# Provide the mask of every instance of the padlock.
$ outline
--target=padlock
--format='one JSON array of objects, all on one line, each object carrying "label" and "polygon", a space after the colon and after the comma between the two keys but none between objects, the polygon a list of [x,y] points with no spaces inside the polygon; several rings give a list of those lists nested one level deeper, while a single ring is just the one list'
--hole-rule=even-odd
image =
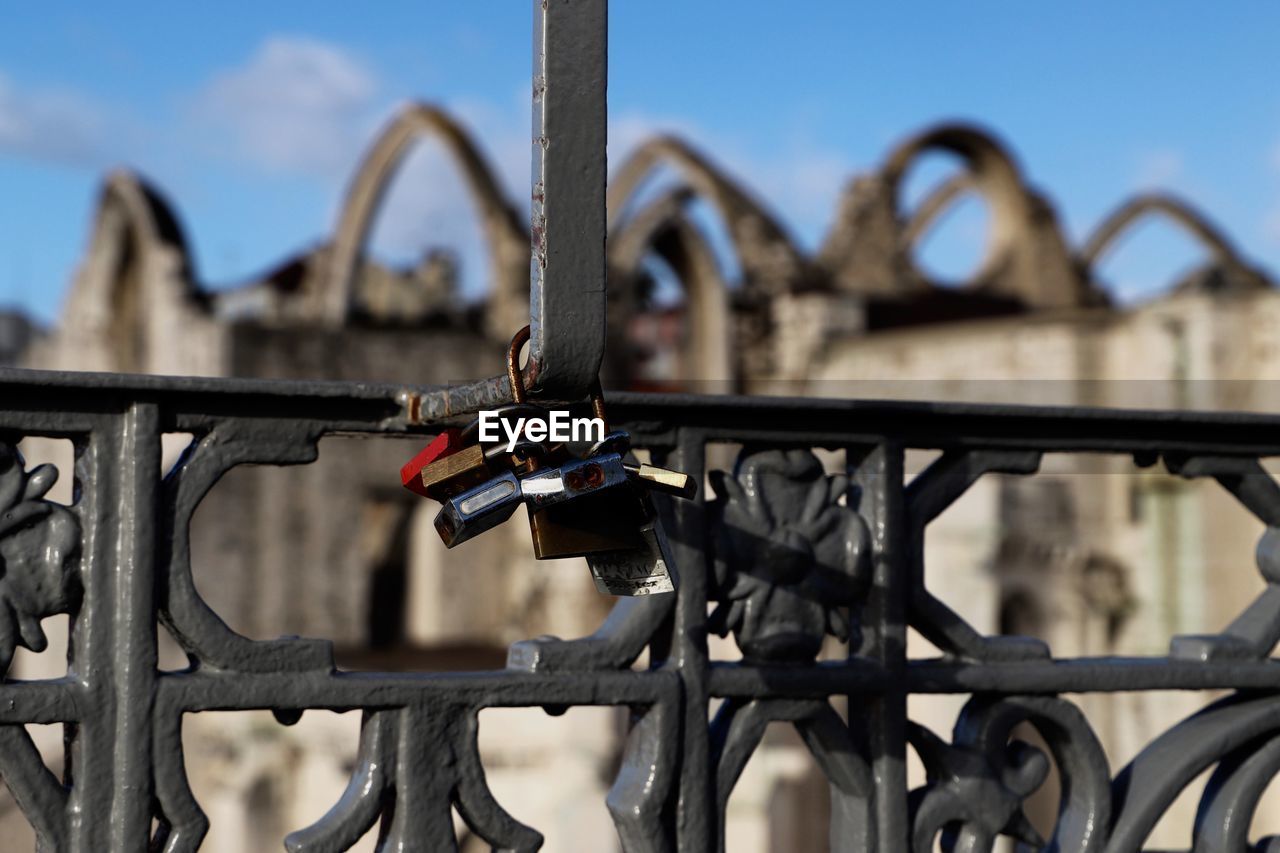
[{"label": "padlock", "polygon": [[[631,440],[625,432],[609,432],[602,393],[597,380],[591,394],[594,413],[605,425],[605,437],[582,458],[573,458],[563,445],[527,441],[480,441],[478,419],[463,430],[447,430],[402,469],[402,483],[415,492],[440,500],[443,506],[434,523],[447,548],[454,547],[506,521],[521,502],[527,505],[536,559],[586,556],[598,589],[612,595],[642,595],[672,591],[675,583],[668,549],[649,494],[654,491],[685,498],[692,497],[697,487],[690,476],[651,465],[625,463]],[[518,364],[519,351],[530,335],[527,327],[514,337],[508,351],[508,375],[514,402],[500,411],[506,417],[548,417],[547,409],[528,403]]]},{"label": "padlock", "polygon": [[523,480],[535,559],[551,559],[578,556],[605,550],[634,547],[639,544],[636,524],[640,519],[638,497],[628,484],[628,473],[618,453],[608,453],[569,462],[555,469],[530,475]]},{"label": "padlock", "polygon": [[[610,460],[610,466],[619,465],[624,477],[611,473],[594,494],[575,500],[557,503],[526,500],[535,556],[539,560],[593,555],[606,552],[653,551],[644,529],[653,521],[654,512],[647,492],[658,491],[690,499],[695,491],[691,478],[678,472],[649,465],[634,466],[624,464],[615,452],[577,462],[580,466],[595,459]],[[654,569],[651,574],[661,574],[666,569]],[[617,467],[608,467],[609,472],[617,472]]]},{"label": "padlock", "polygon": [[[512,469],[522,472],[538,466],[531,460],[547,458],[549,452],[556,462],[566,454],[557,454],[562,448],[545,448],[541,445],[521,440],[509,451],[506,436],[496,442],[481,442],[479,435],[479,420],[475,419],[464,429],[448,428],[401,469],[402,484],[415,493],[443,503],[455,495],[480,485],[496,473]],[[521,417],[545,417],[546,409],[532,404],[522,403],[496,409],[499,419]]]},{"label": "padlock", "polygon": [[479,535],[506,521],[523,501],[519,479],[515,473],[508,471],[500,474],[475,487],[446,499],[434,522],[436,529],[447,548],[452,548]]},{"label": "padlock", "polygon": [[[686,499],[692,499],[696,494],[696,484],[692,477],[681,472],[663,468],[646,463],[635,465],[626,465],[625,470],[632,481],[650,491],[656,491]],[[609,452],[625,455],[630,448],[630,435],[621,431],[608,432],[605,438],[591,448],[588,455],[594,455]],[[595,408],[598,413],[603,411],[602,403]],[[601,399],[597,384],[596,397]]]},{"label": "padlock", "polygon": [[638,529],[642,542],[639,547],[592,553],[586,557],[597,590],[605,594],[632,596],[655,594],[674,591],[676,581],[667,543],[660,524],[655,516]]},{"label": "padlock", "polygon": [[696,482],[688,475],[682,472],[662,468],[645,463],[635,466],[626,465],[626,470],[630,476],[646,489],[690,500],[696,496]]},{"label": "padlock", "polygon": [[539,469],[523,477],[520,482],[525,501],[532,511],[579,498],[597,491],[623,485],[628,482],[628,471],[620,456],[614,452],[581,459],[572,459],[556,467]]},{"label": "padlock", "polygon": [[[600,551],[633,548],[641,544],[637,526],[644,521],[636,496],[628,486],[623,468],[621,478],[603,478],[611,484],[591,488],[591,497],[582,500],[526,501],[535,557],[545,559],[579,556]],[[618,447],[624,452],[629,441],[624,433],[609,433],[600,386],[597,380],[592,391],[593,412],[605,423],[606,438],[593,448],[596,456],[611,455],[619,460]],[[519,367],[519,354],[530,334],[527,326],[514,336],[508,351],[507,371],[513,397],[517,403],[525,402],[524,383]]]},{"label": "padlock", "polygon": [[623,486],[628,482],[628,473],[618,454],[606,454],[581,460],[571,460],[556,468],[538,469],[522,476],[516,471],[503,472],[464,492],[448,497],[436,519],[436,527],[447,547],[451,548],[476,536],[505,521],[522,501],[538,508],[564,503],[586,497],[597,491]]},{"label": "padlock", "polygon": [[[687,498],[693,496],[693,486],[680,480],[686,475],[646,465],[648,479],[640,479],[633,474],[634,467],[623,465],[629,476],[625,484],[611,487],[576,501],[550,506],[536,512],[532,503],[527,501],[536,559],[547,559],[586,556],[589,562],[600,554],[612,554],[613,558],[601,557],[602,566],[613,564],[617,567],[609,572],[602,569],[602,576],[617,576],[620,586],[633,584],[640,588],[642,578],[654,578],[651,591],[663,591],[657,579],[669,577],[667,565],[656,542],[655,513],[648,492],[652,490]],[[624,561],[633,564],[637,561],[645,567],[621,568]],[[654,486],[655,480],[665,483],[662,487]]]},{"label": "padlock", "polygon": [[[528,458],[536,449],[525,443],[507,453],[504,442],[486,443],[480,440],[478,418],[463,429],[448,428],[401,469],[402,484],[415,493],[444,503],[452,497],[482,484],[497,472],[513,468],[531,469]],[[516,359],[523,344],[530,337],[527,326],[513,338],[508,355],[508,373],[514,403],[497,410],[499,419],[506,417],[545,416],[547,410],[527,402]]]},{"label": "padlock", "polygon": [[[677,472],[645,466],[623,466],[624,478],[606,478],[590,497],[582,500],[526,500],[535,557],[540,560],[584,556],[597,553],[641,551],[650,548],[642,531],[654,516],[646,508],[648,500],[633,484],[657,488],[682,496],[692,496],[692,480]],[[605,437],[590,449],[586,461],[608,457],[619,459],[630,447],[630,438],[625,432],[609,430],[602,389],[598,380],[593,385],[591,396],[593,413],[604,425]],[[527,327],[514,337],[508,351],[507,372],[514,400],[524,403],[524,385],[518,362],[519,352],[529,337]]]},{"label": "padlock", "polygon": [[638,527],[646,521],[639,497],[629,485],[624,484],[603,490],[583,499],[536,509],[529,504],[529,520],[535,557],[540,560],[582,556],[597,552],[639,547],[642,543]]},{"label": "padlock", "polygon": [[447,428],[401,469],[402,484],[414,493],[443,502],[453,496],[482,484],[503,467],[485,455],[485,448],[469,440],[463,431],[455,428]]},{"label": "padlock", "polygon": [[[509,448],[502,435],[494,442],[482,441],[479,421],[478,417],[462,430],[451,433],[432,459],[429,446],[410,465],[427,458],[419,476],[425,495],[439,499],[443,505],[433,522],[446,547],[452,548],[506,521],[525,498],[519,476],[539,469],[539,463],[548,450],[535,442],[520,441]],[[514,337],[508,352],[508,375],[514,402],[497,410],[498,418],[546,417],[546,408],[528,403],[516,360],[529,332],[527,327]],[[450,459],[461,457],[455,474],[450,468]]]}]

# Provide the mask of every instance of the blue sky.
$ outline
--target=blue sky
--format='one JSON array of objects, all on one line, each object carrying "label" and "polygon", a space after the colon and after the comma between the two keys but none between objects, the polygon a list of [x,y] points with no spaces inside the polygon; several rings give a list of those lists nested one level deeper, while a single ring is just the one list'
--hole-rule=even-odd
[{"label": "blue sky", "polygon": [[[1055,200],[1072,239],[1078,241],[1112,207],[1137,189],[1166,188],[1191,199],[1223,226],[1250,259],[1280,270],[1280,4],[1180,2],[1117,4],[905,3],[614,0],[611,10],[611,157],[656,130],[677,130],[709,150],[768,202],[806,246],[820,241],[846,177],[879,163],[895,140],[928,124],[953,117],[989,125],[1013,146],[1028,177]],[[109,167],[128,164],[150,176],[171,198],[194,246],[198,276],[212,287],[237,283],[327,236],[346,181],[364,143],[396,104],[415,97],[447,105],[476,130],[516,199],[527,195],[531,5],[523,0],[386,3],[53,4],[10,6],[0,29],[0,304],[18,304],[52,322],[84,244],[96,186]],[[430,148],[412,157],[375,230],[374,250],[393,259],[410,258],[425,245],[445,242],[470,257],[478,244],[457,180]],[[1126,299],[1157,290],[1196,257],[1196,250],[1167,228],[1149,225],[1106,262],[1102,271]],[[959,275],[980,255],[984,216],[973,202],[936,231],[921,251],[927,267]],[[916,175],[915,193],[942,171]]]}]

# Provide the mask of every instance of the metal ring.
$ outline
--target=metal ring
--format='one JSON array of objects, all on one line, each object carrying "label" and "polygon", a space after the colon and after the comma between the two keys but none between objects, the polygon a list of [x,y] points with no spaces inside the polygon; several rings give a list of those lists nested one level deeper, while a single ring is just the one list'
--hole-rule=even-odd
[{"label": "metal ring", "polygon": [[[514,335],[510,343],[507,355],[507,374],[514,404],[522,404],[528,402],[522,374],[519,365],[519,358],[521,350],[530,339],[531,327],[527,325]],[[591,386],[591,399],[593,414],[603,423],[606,434],[609,430],[601,384],[598,376]]]}]

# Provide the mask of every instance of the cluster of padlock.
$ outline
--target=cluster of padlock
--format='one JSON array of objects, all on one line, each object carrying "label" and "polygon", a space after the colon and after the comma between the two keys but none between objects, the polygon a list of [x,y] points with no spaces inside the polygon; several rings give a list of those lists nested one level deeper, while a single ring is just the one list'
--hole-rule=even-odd
[{"label": "cluster of padlock", "polygon": [[[527,508],[536,559],[586,557],[598,590],[611,595],[640,595],[673,591],[674,582],[667,544],[650,495],[653,491],[691,499],[697,488],[692,478],[680,472],[626,461],[631,441],[625,432],[609,431],[583,455],[574,455],[564,444],[546,441],[483,441],[479,418],[463,429],[448,428],[401,469],[404,487],[443,504],[434,524],[446,547],[452,548],[506,522],[521,504]],[[516,359],[529,334],[527,328],[514,338],[507,359],[514,403],[496,410],[499,420],[549,419],[549,409],[527,402]],[[593,411],[606,424],[603,400],[598,385],[593,394]]]}]

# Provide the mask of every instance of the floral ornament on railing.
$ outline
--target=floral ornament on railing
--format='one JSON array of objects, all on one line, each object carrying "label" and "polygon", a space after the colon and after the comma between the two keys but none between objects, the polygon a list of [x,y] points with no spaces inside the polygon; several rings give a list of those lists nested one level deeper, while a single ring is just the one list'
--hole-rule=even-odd
[{"label": "floral ornament on railing", "polygon": [[63,506],[43,499],[58,478],[58,472],[53,465],[41,465],[29,472],[24,470],[23,457],[10,445],[0,442],[0,676],[7,672],[16,647],[20,645],[38,653],[47,647],[47,639],[40,625],[40,619],[59,613],[69,612],[75,605],[80,590],[74,562],[80,543],[78,522],[73,514]]},{"label": "floral ornament on railing", "polygon": [[712,507],[715,533],[717,599],[721,602],[709,620],[709,629],[724,637],[731,631],[746,660],[769,663],[808,661],[815,658],[827,633],[857,646],[857,614],[843,612],[861,602],[870,580],[868,527],[855,510],[856,495],[850,493],[850,479],[842,474],[826,475],[818,458],[808,450],[742,450],[731,475],[712,471],[712,484],[718,496]]}]

